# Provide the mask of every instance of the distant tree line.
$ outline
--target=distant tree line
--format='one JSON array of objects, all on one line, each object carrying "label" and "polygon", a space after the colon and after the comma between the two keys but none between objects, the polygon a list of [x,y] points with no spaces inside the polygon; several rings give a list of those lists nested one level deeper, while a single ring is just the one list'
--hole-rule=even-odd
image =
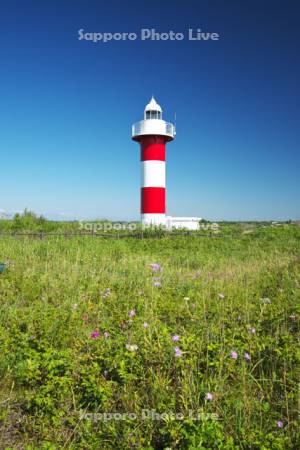
[{"label": "distant tree line", "polygon": [[31,211],[26,208],[22,213],[16,213],[12,219],[4,219],[0,220],[0,232],[24,232],[28,231],[33,232],[73,232],[78,231],[78,222],[76,221],[71,222],[65,221],[57,221],[47,220],[46,218]]}]

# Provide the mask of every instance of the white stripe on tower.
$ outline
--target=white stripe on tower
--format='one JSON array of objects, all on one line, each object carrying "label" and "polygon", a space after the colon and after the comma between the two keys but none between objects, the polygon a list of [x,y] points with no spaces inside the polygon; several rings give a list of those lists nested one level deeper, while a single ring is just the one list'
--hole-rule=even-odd
[{"label": "white stripe on tower", "polygon": [[145,161],[142,161],[142,187],[161,187],[165,188],[166,184],[165,165],[165,161],[149,160]]},{"label": "white stripe on tower", "polygon": [[143,224],[148,225],[152,225],[156,226],[165,225],[166,223],[166,216],[165,214],[151,213],[143,213],[145,214],[141,214],[141,219]]}]

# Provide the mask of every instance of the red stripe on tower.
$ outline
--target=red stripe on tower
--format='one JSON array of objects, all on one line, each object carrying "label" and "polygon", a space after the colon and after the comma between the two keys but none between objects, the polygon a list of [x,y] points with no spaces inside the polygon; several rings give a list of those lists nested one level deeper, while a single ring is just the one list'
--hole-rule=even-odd
[{"label": "red stripe on tower", "polygon": [[141,214],[166,214],[165,188],[164,187],[141,187]]},{"label": "red stripe on tower", "polygon": [[163,137],[159,136],[145,136],[145,137],[141,142],[141,161],[152,160],[156,160],[165,161],[165,140]]}]

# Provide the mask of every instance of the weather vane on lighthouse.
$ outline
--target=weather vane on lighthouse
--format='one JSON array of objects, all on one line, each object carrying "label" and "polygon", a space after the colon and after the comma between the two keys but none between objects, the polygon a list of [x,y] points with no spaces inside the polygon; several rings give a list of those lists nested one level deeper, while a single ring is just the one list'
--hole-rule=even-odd
[{"label": "weather vane on lighthouse", "polygon": [[167,122],[162,119],[162,109],[152,95],[151,101],[146,105],[144,112],[144,119],[132,125],[132,139],[140,143],[140,147],[142,170],[141,203],[141,219],[142,225],[164,226],[169,229],[176,228],[181,228],[198,229],[199,225],[199,218],[191,217],[184,217],[178,218],[166,216],[166,143],[171,141],[175,138],[176,132],[174,124]]}]

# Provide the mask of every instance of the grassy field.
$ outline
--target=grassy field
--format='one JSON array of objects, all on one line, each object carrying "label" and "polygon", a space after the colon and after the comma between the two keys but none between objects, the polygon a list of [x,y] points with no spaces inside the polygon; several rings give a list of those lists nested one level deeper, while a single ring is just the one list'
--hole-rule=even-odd
[{"label": "grassy field", "polygon": [[219,237],[171,236],[145,239],[85,237],[75,238],[51,237],[40,239],[0,237],[0,260],[8,262],[7,270],[0,276],[0,432],[0,448],[23,449],[252,449],[300,449],[299,420],[299,406],[300,228],[293,225],[253,228],[244,233],[239,229]]}]

